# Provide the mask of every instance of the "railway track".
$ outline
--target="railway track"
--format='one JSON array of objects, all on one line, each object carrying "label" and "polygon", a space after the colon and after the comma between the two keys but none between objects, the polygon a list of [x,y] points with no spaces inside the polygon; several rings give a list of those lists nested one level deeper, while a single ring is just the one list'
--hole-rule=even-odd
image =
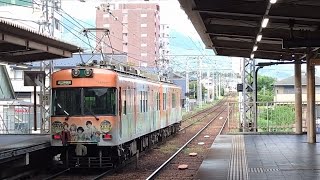
[{"label": "railway track", "polygon": [[[193,125],[181,131],[173,138],[162,145],[153,149],[144,156],[139,159],[138,166],[132,164],[120,171],[110,176],[103,177],[104,180],[113,179],[147,179],[157,169],[161,167],[163,163],[167,161],[177,151],[202,129],[203,129],[202,133],[198,134],[198,138],[193,140],[182,150],[176,156],[173,160],[169,160],[168,163],[161,168],[160,172],[156,173],[158,175],[156,179],[193,179],[206,154],[207,150],[213,142],[216,136],[222,131],[222,127],[226,125],[227,111],[227,100],[217,107],[214,107],[207,111],[211,112],[211,114],[206,116],[200,121],[193,123]],[[187,162],[192,162],[188,169],[183,171],[178,170],[178,165],[182,162],[189,163]],[[189,152],[197,152],[199,156],[193,157],[189,157]],[[200,113],[195,119],[202,117],[204,117],[204,113]],[[198,145],[199,142],[204,142],[204,145]],[[210,125],[206,128],[203,127],[209,123]],[[209,137],[204,137],[204,134],[209,135]],[[164,173],[163,172],[168,170],[168,172]],[[212,120],[214,116],[214,122]],[[167,174],[164,177],[163,174]],[[208,122],[212,121],[211,124]]]},{"label": "railway track", "polygon": [[[187,121],[199,115],[199,114],[203,114],[210,111],[212,109],[208,108],[204,108],[206,109],[203,109],[195,113],[190,114],[192,115],[186,115],[184,118],[183,116],[182,122]],[[217,102],[218,103],[211,105],[215,107],[220,104],[224,102],[225,102],[226,99],[225,98],[220,100]]]},{"label": "railway track", "polygon": [[182,122],[183,123],[181,128],[180,131],[181,131],[204,119],[219,109],[219,107],[224,105],[228,100],[227,98],[221,100],[211,108],[208,108],[194,114],[195,115],[191,117],[193,118],[188,117],[187,119],[183,119]]},{"label": "railway track", "polygon": [[[161,179],[164,179],[176,177],[176,173],[172,173],[175,172],[176,170],[176,172],[180,171],[176,166],[179,161],[181,165],[181,159],[183,159],[183,165],[187,165],[187,164],[192,162],[194,158],[193,156],[190,156],[186,154],[180,153],[192,144],[193,141],[193,145],[196,145],[198,141],[198,145],[203,145],[207,143],[200,140],[203,138],[199,136],[201,136],[205,137],[216,136],[220,134],[225,126],[227,119],[225,118],[221,118],[222,113],[227,109],[227,107],[223,107],[223,111],[222,111],[213,118],[201,129],[191,138],[179,149],[169,158],[157,169],[149,176],[145,179],[149,180],[154,179],[161,173],[162,174]],[[207,131],[206,133],[205,131],[208,127],[208,126],[212,125],[214,121],[221,120],[223,119],[223,122],[222,127],[221,125],[217,134],[213,133],[209,133],[210,134],[209,136]],[[178,160],[174,161],[174,160],[178,155],[183,156]],[[169,168],[165,168],[170,164],[174,167]],[[165,173],[166,170],[171,172]],[[211,145],[212,144],[208,143],[207,144],[211,146]],[[189,177],[184,177],[187,178]]]},{"label": "railway track", "polygon": [[[204,158],[206,151],[202,150],[210,147],[216,135],[222,132],[221,127],[225,124],[227,115],[222,114],[226,112],[228,99],[219,101],[215,106],[199,112],[191,118],[182,122],[182,128],[178,134],[167,142],[152,149],[143,155],[133,163],[132,162],[116,169],[108,170],[89,175],[85,174],[74,174],[67,170],[56,173],[53,177],[53,175],[45,179],[55,179],[59,180],[70,179],[82,179],[86,180],[105,179],[154,179],[157,175],[159,179],[170,177],[176,177],[176,174],[180,174],[182,179],[188,179],[189,176],[185,174],[195,174],[197,169],[193,168],[183,171],[177,169],[179,158],[184,158],[180,161],[188,161],[188,156],[184,153],[200,150],[198,153],[198,157],[191,159],[193,161],[199,164],[199,167]],[[169,168],[168,176],[163,176],[164,172]],[[220,120],[219,124],[212,125],[215,120]],[[208,131],[216,132],[219,128],[219,132],[215,134],[211,134]],[[197,145],[200,141],[206,143],[203,145]],[[204,138],[204,134],[209,135],[209,138]],[[156,174],[152,177],[148,177],[153,174]],[[193,169],[193,173],[189,171]]]}]

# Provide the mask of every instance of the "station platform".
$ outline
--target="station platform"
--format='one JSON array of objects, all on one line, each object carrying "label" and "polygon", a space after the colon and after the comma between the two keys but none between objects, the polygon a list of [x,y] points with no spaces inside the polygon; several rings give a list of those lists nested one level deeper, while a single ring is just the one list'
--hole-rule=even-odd
[{"label": "station platform", "polygon": [[[205,179],[224,180],[228,179],[231,180],[286,180],[309,180],[320,179],[320,143],[310,144],[307,141],[307,135],[219,135],[211,147],[206,158],[201,165],[196,175],[196,179],[207,180]],[[319,141],[320,136],[317,134],[317,140]]]},{"label": "station platform", "polygon": [[0,162],[4,161],[4,160],[8,159],[28,153],[43,149],[49,147],[50,147],[50,136],[48,135],[23,135],[19,134],[21,135],[0,135]]}]

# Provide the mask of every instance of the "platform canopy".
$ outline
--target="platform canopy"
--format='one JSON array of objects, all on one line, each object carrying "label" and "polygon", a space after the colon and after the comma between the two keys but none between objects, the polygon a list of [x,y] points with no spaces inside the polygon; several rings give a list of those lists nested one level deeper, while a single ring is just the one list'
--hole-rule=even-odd
[{"label": "platform canopy", "polygon": [[37,61],[68,57],[71,57],[73,52],[78,52],[81,50],[78,47],[44,35],[40,34],[35,31],[27,29],[21,26],[2,20],[0,20],[0,62],[13,63],[20,63]]},{"label": "platform canopy", "polygon": [[[316,47],[320,47],[320,0],[179,0],[181,6],[189,17],[207,48],[212,48],[217,55],[227,56],[244,57],[248,58],[252,57],[256,58],[282,60],[293,60],[293,54],[295,58],[303,58],[308,50],[317,50]],[[261,27],[265,18],[269,20],[265,28]],[[260,34],[263,38],[258,42]]]}]

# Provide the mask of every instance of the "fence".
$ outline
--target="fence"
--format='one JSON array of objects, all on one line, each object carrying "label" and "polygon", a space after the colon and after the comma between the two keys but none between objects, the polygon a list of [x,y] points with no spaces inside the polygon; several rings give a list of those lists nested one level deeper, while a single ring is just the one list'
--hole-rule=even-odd
[{"label": "fence", "polygon": [[40,133],[41,124],[40,107],[41,106],[37,106],[36,113],[37,111],[36,117],[37,115],[37,131],[34,131],[34,107],[31,105],[0,105],[0,134],[27,134]]},{"label": "fence", "polygon": [[[294,102],[286,102],[288,103],[280,102],[282,103],[276,102],[256,102],[257,112],[257,123],[255,126],[254,122],[247,122],[247,126],[246,131],[260,132],[271,133],[273,132],[278,133],[291,133],[295,132],[295,107]],[[243,119],[243,114],[242,102],[233,102],[228,104],[229,111],[228,118],[228,122],[229,132],[233,133],[236,132],[240,132],[244,131],[243,122],[242,117]],[[303,103],[302,108],[302,131],[305,132],[307,131],[306,122],[307,107],[306,103]],[[320,107],[319,103],[316,103],[316,112],[317,122],[317,131],[320,131]],[[248,105],[249,107],[253,107],[253,103]],[[254,118],[252,116],[248,115],[250,117]],[[257,129],[253,128],[257,126]]]}]

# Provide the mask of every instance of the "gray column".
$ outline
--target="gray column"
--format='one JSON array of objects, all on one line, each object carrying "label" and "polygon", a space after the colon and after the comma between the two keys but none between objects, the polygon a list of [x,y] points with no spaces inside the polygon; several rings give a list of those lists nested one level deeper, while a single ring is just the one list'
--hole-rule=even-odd
[{"label": "gray column", "polygon": [[316,132],[315,113],[315,69],[314,65],[311,65],[310,60],[311,60],[309,55],[307,59],[307,116],[308,128],[307,132],[308,136],[308,142],[311,143],[316,143]]},{"label": "gray column", "polygon": [[[297,63],[296,65],[295,63],[295,133],[298,134],[302,134],[302,97],[301,80],[301,64]],[[299,62],[301,61],[297,61],[295,62]]]}]

